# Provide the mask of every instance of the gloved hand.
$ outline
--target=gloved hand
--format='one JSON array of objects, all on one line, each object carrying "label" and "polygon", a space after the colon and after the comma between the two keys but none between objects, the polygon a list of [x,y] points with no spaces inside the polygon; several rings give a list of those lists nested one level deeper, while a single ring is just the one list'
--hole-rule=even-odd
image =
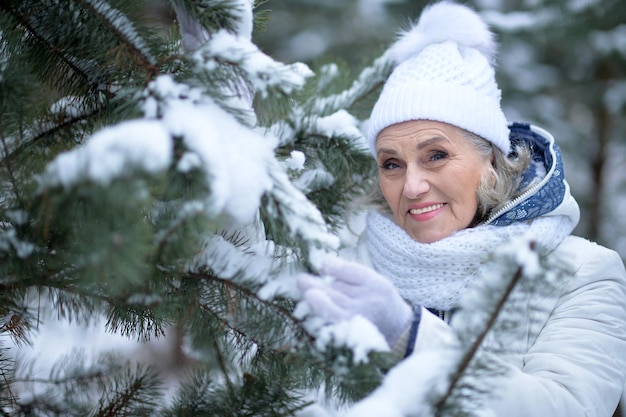
[{"label": "gloved hand", "polygon": [[360,264],[335,258],[323,264],[320,270],[321,275],[329,275],[332,279],[326,280],[307,274],[301,274],[298,278],[298,284],[305,300],[316,315],[332,323],[347,320],[357,315],[362,315],[376,326],[386,339],[388,345],[392,348],[406,328],[410,326],[413,316],[411,307],[404,301],[390,281],[385,278],[372,269]]}]

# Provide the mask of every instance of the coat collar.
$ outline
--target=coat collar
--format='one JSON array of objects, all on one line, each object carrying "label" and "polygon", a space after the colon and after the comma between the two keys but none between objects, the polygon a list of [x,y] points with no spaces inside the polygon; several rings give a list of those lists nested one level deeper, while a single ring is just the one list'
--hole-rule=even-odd
[{"label": "coat collar", "polygon": [[513,147],[519,143],[526,143],[532,151],[532,160],[529,166],[522,175],[521,189],[529,187],[523,194],[511,201],[491,216],[484,224],[503,226],[516,222],[529,220],[552,213],[565,203],[567,207],[566,214],[572,218],[577,224],[579,216],[578,206],[569,193],[569,187],[564,178],[564,172],[561,152],[552,135],[544,129],[533,125],[521,123],[514,123],[509,126],[511,143]]}]

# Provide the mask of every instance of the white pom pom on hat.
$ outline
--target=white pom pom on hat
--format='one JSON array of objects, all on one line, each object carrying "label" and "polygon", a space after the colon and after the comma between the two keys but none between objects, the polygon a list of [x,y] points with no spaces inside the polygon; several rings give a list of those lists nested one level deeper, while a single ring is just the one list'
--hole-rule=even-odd
[{"label": "white pom pom on hat", "polygon": [[508,124],[500,105],[501,92],[496,84],[493,66],[496,53],[496,43],[493,35],[486,24],[475,11],[463,5],[448,1],[443,1],[426,7],[421,14],[418,23],[400,37],[386,52],[386,58],[396,66],[386,82],[370,116],[367,137],[371,152],[375,155],[376,138],[383,129],[391,125],[411,120],[433,120],[447,123],[469,131],[491,142],[506,155],[510,152]]}]

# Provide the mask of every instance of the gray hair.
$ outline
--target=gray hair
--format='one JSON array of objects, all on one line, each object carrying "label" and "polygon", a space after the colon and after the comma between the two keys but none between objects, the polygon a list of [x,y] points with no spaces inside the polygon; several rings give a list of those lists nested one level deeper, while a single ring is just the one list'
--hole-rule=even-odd
[{"label": "gray hair", "polygon": [[[529,147],[522,144],[514,145],[512,156],[508,157],[497,147],[490,142],[477,135],[461,129],[465,138],[469,141],[480,155],[486,158],[491,158],[491,168],[486,176],[482,177],[477,190],[478,209],[474,218],[469,227],[475,226],[486,221],[489,216],[520,195],[526,190],[520,190],[521,175],[529,165],[531,158],[531,151]],[[392,216],[392,212],[383,195],[377,180],[371,190],[366,196],[358,202],[359,206],[363,205]]]},{"label": "gray hair", "polygon": [[531,151],[529,147],[521,144],[516,145],[513,149],[512,157],[508,157],[497,147],[490,142],[470,132],[463,131],[464,137],[468,139],[478,153],[486,158],[491,158],[491,165],[488,175],[482,177],[477,190],[478,207],[476,215],[470,227],[486,221],[491,214],[496,212],[510,201],[522,194],[524,190],[520,190],[521,175],[529,165],[531,158]]}]

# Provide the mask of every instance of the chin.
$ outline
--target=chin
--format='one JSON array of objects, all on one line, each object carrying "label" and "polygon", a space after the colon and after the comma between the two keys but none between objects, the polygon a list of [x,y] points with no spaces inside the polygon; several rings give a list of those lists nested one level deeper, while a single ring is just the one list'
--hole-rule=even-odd
[{"label": "chin", "polygon": [[420,243],[433,243],[444,238],[446,236],[436,235],[429,235],[417,234],[419,235],[409,233],[410,236],[416,241]]},{"label": "chin", "polygon": [[410,231],[405,229],[406,231],[412,239],[420,243],[433,243],[440,240],[444,239],[452,235],[456,231],[445,231],[437,230],[430,233],[423,231]]}]

